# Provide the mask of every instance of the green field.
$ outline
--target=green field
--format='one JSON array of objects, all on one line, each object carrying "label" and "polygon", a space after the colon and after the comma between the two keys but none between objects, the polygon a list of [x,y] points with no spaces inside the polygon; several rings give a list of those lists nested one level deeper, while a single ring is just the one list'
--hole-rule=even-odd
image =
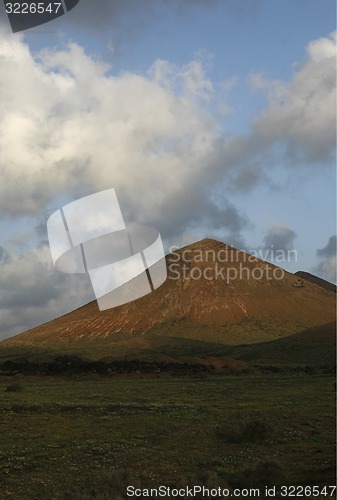
[{"label": "green field", "polygon": [[68,378],[36,377],[0,377],[0,499],[71,499],[102,498],[114,500],[126,497],[126,485],[139,485],[146,487],[193,485],[226,486],[230,488],[262,487],[266,484],[304,485],[335,485],[335,378],[329,374],[288,373],[271,374],[204,375],[175,377],[161,373],[149,375],[133,374],[102,377],[92,374],[73,376]]}]

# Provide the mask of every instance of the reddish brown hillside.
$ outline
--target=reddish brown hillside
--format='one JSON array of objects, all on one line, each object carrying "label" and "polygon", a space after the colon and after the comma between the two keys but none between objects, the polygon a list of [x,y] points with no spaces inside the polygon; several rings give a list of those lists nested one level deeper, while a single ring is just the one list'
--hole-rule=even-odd
[{"label": "reddish brown hillside", "polygon": [[258,259],[215,240],[206,239],[167,255],[168,279],[161,287],[152,293],[134,302],[100,312],[95,301],[64,316],[3,342],[7,345],[32,345],[47,346],[55,343],[79,343],[101,338],[113,340],[116,334],[126,333],[136,335],[145,334],[180,337],[233,344],[268,341],[335,320],[335,294],[299,277]]}]

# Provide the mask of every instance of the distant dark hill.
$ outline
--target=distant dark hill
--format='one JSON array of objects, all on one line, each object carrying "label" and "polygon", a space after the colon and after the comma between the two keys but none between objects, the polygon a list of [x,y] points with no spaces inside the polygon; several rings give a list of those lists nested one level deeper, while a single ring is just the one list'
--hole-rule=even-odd
[{"label": "distant dark hill", "polygon": [[[136,301],[100,313],[95,301],[68,314],[0,343],[0,357],[9,353],[22,355],[26,352],[47,355],[56,352],[79,354],[93,359],[130,354],[166,351],[167,355],[185,354],[202,355],[206,350],[211,356],[219,352],[219,345],[230,345],[251,344],[279,339],[335,320],[335,294],[307,280],[292,274],[218,241],[206,239],[167,255],[168,278],[162,286],[150,294]],[[224,356],[228,350],[223,349]]]},{"label": "distant dark hill", "polygon": [[325,280],[321,278],[304,271],[299,271],[295,273],[293,273],[297,276],[317,285],[331,292],[336,294],[337,292],[337,286],[332,283]]},{"label": "distant dark hill", "polygon": [[228,355],[240,360],[256,365],[289,366],[318,366],[320,367],[327,366],[331,367],[336,365],[336,322],[332,322],[327,324],[321,325],[275,341],[245,346],[236,346],[228,351]]}]

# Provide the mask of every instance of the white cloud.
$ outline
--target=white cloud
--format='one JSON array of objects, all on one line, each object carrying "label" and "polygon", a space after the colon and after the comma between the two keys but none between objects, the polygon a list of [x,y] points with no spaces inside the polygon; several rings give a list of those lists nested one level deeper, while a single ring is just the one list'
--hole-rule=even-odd
[{"label": "white cloud", "polygon": [[310,43],[307,48],[307,56],[303,63],[299,65],[292,79],[288,82],[268,81],[259,73],[254,73],[251,77],[251,84],[254,89],[263,89],[267,91],[268,103],[265,109],[253,125],[254,136],[259,140],[259,144],[272,145],[276,143],[284,142],[293,161],[312,162],[330,161],[335,152],[336,123],[336,33],[332,33],[329,37],[321,38]]},{"label": "white cloud", "polygon": [[[128,202],[139,207],[146,197],[142,216],[156,212],[163,203],[186,190],[192,193],[199,190],[198,184],[209,165],[209,158],[219,137],[218,126],[195,97],[207,99],[212,90],[211,83],[205,77],[200,63],[194,61],[182,68],[177,68],[174,78],[180,82],[181,92],[177,93],[163,85],[163,80],[141,75],[125,73],[119,76],[111,76],[106,65],[89,57],[78,44],[70,44],[64,51],[46,51],[34,58],[21,38],[14,37],[9,40],[0,38],[0,90],[1,94],[0,115],[0,167],[2,182],[0,186],[0,208],[6,213],[15,214],[38,213],[54,197],[63,192],[75,194],[86,188],[88,192],[113,187],[119,192],[125,192]],[[153,68],[157,78],[159,62]],[[23,78],[16,78],[19,69]]]}]

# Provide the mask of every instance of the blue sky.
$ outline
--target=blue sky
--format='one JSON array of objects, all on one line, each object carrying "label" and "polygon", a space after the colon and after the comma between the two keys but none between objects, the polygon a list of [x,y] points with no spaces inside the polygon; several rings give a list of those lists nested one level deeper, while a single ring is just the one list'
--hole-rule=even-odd
[{"label": "blue sky", "polygon": [[0,279],[0,338],[12,335],[75,308],[92,298],[91,292],[77,294],[73,287],[85,288],[80,278],[57,275],[52,267],[46,234],[46,220],[53,210],[73,199],[106,188],[115,187],[122,207],[130,220],[155,225],[161,232],[166,246],[187,244],[209,235],[246,250],[264,248],[273,241],[287,249],[296,249],[299,260],[283,263],[290,272],[305,270],[335,282],[335,252],[331,251],[336,233],[335,130],[335,2],[312,0],[194,0],[124,0],[81,1],[71,12],[55,21],[19,34],[11,34],[4,12],[0,10],[0,208],[2,273]]}]

